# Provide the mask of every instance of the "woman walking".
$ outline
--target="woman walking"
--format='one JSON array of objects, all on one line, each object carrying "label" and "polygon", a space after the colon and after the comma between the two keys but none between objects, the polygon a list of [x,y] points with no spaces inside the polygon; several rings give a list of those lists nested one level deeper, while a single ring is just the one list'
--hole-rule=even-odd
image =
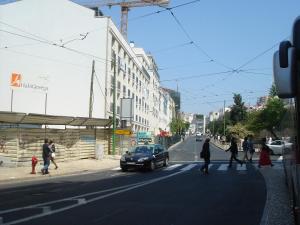
[{"label": "woman walking", "polygon": [[230,150],[231,154],[230,161],[228,166],[229,168],[233,165],[232,164],[233,159],[239,163],[240,163],[241,167],[243,163],[244,162],[238,159],[237,158],[238,148],[235,138],[232,138],[231,140],[231,144],[229,148],[226,150],[225,150],[226,152]]},{"label": "woman walking", "polygon": [[58,167],[56,162],[55,161],[55,149],[56,151],[55,145],[53,141],[54,140],[50,140],[49,144],[48,148],[49,147],[51,153],[50,156],[51,162],[55,165],[55,169],[59,168]]},{"label": "woman walking", "polygon": [[203,145],[202,150],[200,154],[200,157],[204,159],[204,164],[201,168],[201,171],[206,174],[208,174],[208,167],[210,163],[210,147],[209,143],[210,139],[208,137],[205,141],[205,143]]},{"label": "woman walking", "polygon": [[244,152],[244,154],[243,161],[245,162],[246,160],[249,161],[248,155],[249,147],[248,137],[245,137],[243,142],[242,144],[242,148]]},{"label": "woman walking", "polygon": [[262,166],[268,165],[273,166],[273,165],[270,158],[270,149],[266,144],[266,140],[267,142],[266,138],[262,138],[262,141],[260,154],[258,166],[260,168]]}]

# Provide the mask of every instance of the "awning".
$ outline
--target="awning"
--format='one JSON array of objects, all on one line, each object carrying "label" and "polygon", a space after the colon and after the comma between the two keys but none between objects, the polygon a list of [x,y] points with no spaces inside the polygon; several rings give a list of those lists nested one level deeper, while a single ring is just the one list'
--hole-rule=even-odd
[{"label": "awning", "polygon": [[24,124],[47,125],[58,125],[81,126],[95,126],[106,127],[111,126],[113,120],[109,119],[93,118],[83,117],[79,117],[57,116],[53,115],[35,114],[30,113],[28,114],[24,113],[10,112],[0,111],[0,123],[19,124]]}]

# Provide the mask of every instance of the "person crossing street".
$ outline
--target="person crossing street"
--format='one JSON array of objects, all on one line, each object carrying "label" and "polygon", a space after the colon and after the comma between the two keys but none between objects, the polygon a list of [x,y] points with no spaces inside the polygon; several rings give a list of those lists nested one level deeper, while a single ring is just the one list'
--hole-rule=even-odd
[{"label": "person crossing street", "polygon": [[229,148],[226,150],[225,150],[226,152],[230,151],[231,153],[230,161],[228,166],[230,169],[232,165],[232,161],[234,160],[238,162],[238,164],[239,162],[241,166],[243,165],[243,161],[242,161],[237,158],[238,148],[236,141],[237,140],[233,137],[231,140],[231,144]]}]

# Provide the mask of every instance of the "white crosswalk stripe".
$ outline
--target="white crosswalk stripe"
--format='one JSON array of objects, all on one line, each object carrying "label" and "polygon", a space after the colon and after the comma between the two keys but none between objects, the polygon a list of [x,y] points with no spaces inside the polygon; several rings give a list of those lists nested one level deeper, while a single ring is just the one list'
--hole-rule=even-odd
[{"label": "white crosswalk stripe", "polygon": [[224,171],[228,170],[228,168],[229,164],[221,164],[217,170]]},{"label": "white crosswalk stripe", "polygon": [[244,171],[247,170],[246,164],[241,165],[243,166],[237,165],[236,170],[240,171]]},{"label": "white crosswalk stripe", "polygon": [[169,171],[170,171],[178,167],[182,166],[182,164],[176,164],[169,166],[164,170]]},{"label": "white crosswalk stripe", "polygon": [[198,165],[196,164],[190,164],[181,169],[181,171],[186,171],[190,170],[196,166]]}]

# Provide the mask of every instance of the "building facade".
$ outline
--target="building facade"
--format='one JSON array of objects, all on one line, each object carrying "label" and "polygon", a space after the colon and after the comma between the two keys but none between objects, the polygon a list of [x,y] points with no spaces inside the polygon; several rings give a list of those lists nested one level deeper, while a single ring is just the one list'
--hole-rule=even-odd
[{"label": "building facade", "polygon": [[157,66],[153,57],[145,53],[143,49],[134,46],[127,42],[109,17],[97,15],[93,10],[67,0],[24,0],[6,4],[0,6],[1,19],[7,23],[0,23],[0,27],[4,32],[0,33],[1,44],[0,55],[1,64],[0,71],[0,94],[1,98],[0,111],[7,111],[82,117],[109,118],[113,116],[114,98],[115,91],[116,118],[120,119],[121,105],[121,98],[131,98],[133,102],[133,113],[129,125],[133,131],[150,131],[154,134],[158,133],[159,128],[169,130],[169,125],[175,110],[175,104],[168,93],[163,91],[160,86]]}]

